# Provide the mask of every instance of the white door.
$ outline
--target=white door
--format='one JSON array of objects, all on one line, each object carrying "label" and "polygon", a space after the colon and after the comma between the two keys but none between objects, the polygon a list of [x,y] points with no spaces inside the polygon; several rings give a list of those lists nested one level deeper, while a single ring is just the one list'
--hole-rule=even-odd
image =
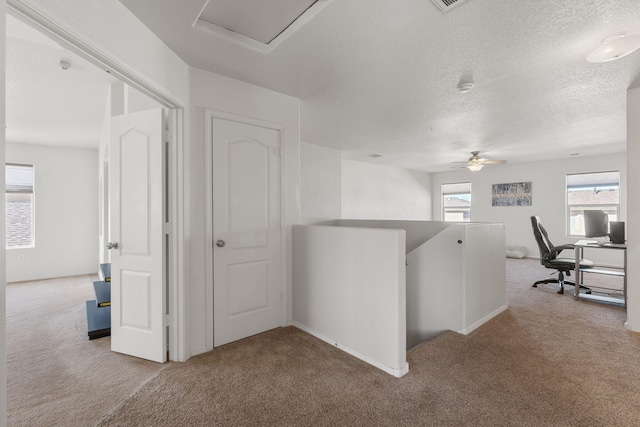
[{"label": "white door", "polygon": [[280,131],[213,117],[211,125],[213,138],[213,187],[214,321],[214,347],[281,326],[283,317],[283,293],[280,259]]},{"label": "white door", "polygon": [[114,351],[158,362],[166,362],[166,338],[164,322],[165,292],[163,272],[164,259],[163,236],[163,208],[164,204],[163,179],[163,109],[157,109],[113,117],[111,123],[109,174],[110,184],[110,245],[114,246],[111,251],[111,347]]}]

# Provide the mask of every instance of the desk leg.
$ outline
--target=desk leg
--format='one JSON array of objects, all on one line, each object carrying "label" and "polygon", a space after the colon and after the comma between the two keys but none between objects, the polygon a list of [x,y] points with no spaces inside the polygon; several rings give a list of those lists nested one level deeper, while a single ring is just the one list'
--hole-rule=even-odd
[{"label": "desk leg", "polygon": [[574,296],[575,300],[579,300],[580,286],[582,282],[580,267],[580,261],[583,255],[583,248],[576,246],[575,249],[575,271],[574,275],[575,275],[574,279],[575,283],[574,290]]},{"label": "desk leg", "polygon": [[623,284],[623,292],[624,304],[625,310],[627,307],[627,251],[626,246],[623,251],[623,265],[624,269]]}]

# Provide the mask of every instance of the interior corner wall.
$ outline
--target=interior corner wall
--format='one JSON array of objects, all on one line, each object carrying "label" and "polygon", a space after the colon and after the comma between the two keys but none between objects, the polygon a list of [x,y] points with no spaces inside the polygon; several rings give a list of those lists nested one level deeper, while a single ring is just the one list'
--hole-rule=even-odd
[{"label": "interior corner wall", "polygon": [[300,204],[301,210],[299,223],[307,225],[317,224],[324,221],[339,219],[341,215],[341,154],[339,150],[301,142],[300,161]]},{"label": "interior corner wall", "polygon": [[285,209],[282,213],[286,232],[285,247],[286,306],[285,322],[290,322],[292,314],[291,299],[291,257],[291,224],[299,224],[300,216],[299,192],[300,188],[300,103],[298,99],[286,95],[209,72],[192,68],[190,72],[190,97],[188,133],[187,161],[189,165],[185,184],[190,200],[190,214],[186,219],[189,229],[185,231],[186,257],[189,261],[188,273],[187,322],[189,326],[189,356],[209,350],[213,344],[212,322],[207,321],[208,312],[212,313],[212,298],[207,297],[214,284],[206,282],[206,270],[209,260],[205,259],[206,246],[213,243],[207,240],[205,219],[207,210],[206,202],[206,144],[210,143],[206,138],[206,109],[214,110],[269,122],[283,127],[284,144],[282,152],[284,173],[282,193]]},{"label": "interior corner wall", "polygon": [[432,193],[431,174],[427,173],[374,164],[346,159],[342,159],[341,193],[342,219],[381,219],[404,220],[432,220]]},{"label": "interior corner wall", "polygon": [[97,273],[98,264],[98,189],[97,150],[55,147],[27,144],[6,143],[6,162],[33,165],[35,175],[34,192],[35,247],[8,249],[6,253],[6,277],[8,282],[13,282],[85,274]]},{"label": "interior corner wall", "polygon": [[640,169],[637,165],[640,161],[640,87],[628,90],[627,95],[627,148],[628,182],[636,184],[628,187],[628,210],[629,214],[626,228],[628,244],[627,255],[627,284],[628,292],[627,311],[628,325],[629,329],[640,332],[640,201]]},{"label": "interior corner wall", "polygon": [[[608,155],[577,157],[547,161],[488,166],[477,172],[463,170],[433,174],[433,218],[440,221],[442,208],[441,185],[447,183],[471,182],[472,199],[471,208],[471,222],[501,222],[505,224],[505,243],[509,246],[526,246],[529,257],[539,257],[539,253],[532,231],[530,217],[535,214],[540,217],[552,240],[555,245],[576,242],[576,238],[567,235],[566,224],[566,174],[619,170],[621,182],[620,206],[622,222],[627,219],[627,193],[630,189],[627,183],[627,153],[616,153]],[[494,207],[491,202],[492,184],[532,182],[532,206]],[[621,256],[613,251],[594,251],[588,255],[590,259],[612,265],[621,265]]]}]

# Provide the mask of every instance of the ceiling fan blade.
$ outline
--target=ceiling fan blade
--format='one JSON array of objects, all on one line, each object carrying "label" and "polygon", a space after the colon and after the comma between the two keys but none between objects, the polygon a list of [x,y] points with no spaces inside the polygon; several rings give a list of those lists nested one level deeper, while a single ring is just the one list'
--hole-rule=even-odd
[{"label": "ceiling fan blade", "polygon": [[508,161],[504,160],[498,160],[484,159],[480,159],[480,161],[481,163],[486,165],[495,164],[504,164]]}]

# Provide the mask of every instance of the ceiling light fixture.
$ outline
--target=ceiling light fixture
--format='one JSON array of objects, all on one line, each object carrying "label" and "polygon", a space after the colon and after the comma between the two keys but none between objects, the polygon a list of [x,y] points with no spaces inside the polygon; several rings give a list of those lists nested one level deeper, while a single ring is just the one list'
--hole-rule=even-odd
[{"label": "ceiling light fixture", "polygon": [[61,60],[59,63],[60,68],[63,70],[67,70],[70,66],[70,64],[66,61]]},{"label": "ceiling light fixture", "polygon": [[640,48],[640,34],[627,35],[626,31],[622,31],[610,35],[602,39],[601,45],[591,52],[587,57],[587,62],[598,63],[602,63],[618,59],[628,55]]},{"label": "ceiling light fixture", "polygon": [[471,172],[476,172],[480,171],[483,167],[484,165],[478,163],[470,162],[471,163],[467,165],[468,170],[473,171]]}]

